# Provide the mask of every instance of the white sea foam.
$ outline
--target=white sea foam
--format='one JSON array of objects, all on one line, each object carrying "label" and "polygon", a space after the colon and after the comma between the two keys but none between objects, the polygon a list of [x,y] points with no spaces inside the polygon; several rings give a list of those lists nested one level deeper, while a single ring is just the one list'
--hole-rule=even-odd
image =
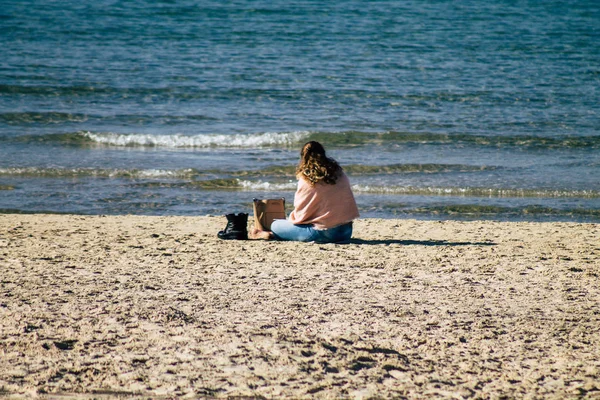
[{"label": "white sea foam", "polygon": [[283,183],[276,183],[260,181],[254,181],[238,180],[240,186],[246,190],[269,191],[292,191],[296,190],[297,186],[297,182],[291,180],[287,182]]},{"label": "white sea foam", "polygon": [[186,135],[177,134],[171,135],[133,134],[103,133],[84,132],[83,135],[94,142],[110,146],[147,147],[190,148],[225,147],[241,147],[245,148],[260,147],[274,147],[295,145],[307,137],[309,132],[298,131],[296,132],[270,132],[255,134],[235,134],[231,135],[221,134]]},{"label": "white sea foam", "polygon": [[591,190],[556,190],[504,188],[456,187],[421,187],[399,186],[390,186],[392,187],[369,185],[352,185],[353,192],[362,193],[380,194],[391,195],[413,195],[436,196],[478,197],[499,198],[523,198],[527,197],[536,198],[596,198],[600,197],[600,192]]},{"label": "white sea foam", "polygon": [[197,172],[193,169],[170,170],[154,169],[149,170],[141,170],[137,171],[140,178],[186,178],[192,176]]},{"label": "white sea foam", "polygon": [[139,170],[137,169],[107,169],[85,168],[49,168],[27,167],[21,168],[0,168],[0,176],[14,176],[37,177],[60,178],[83,177],[125,178],[188,178],[197,174],[197,171],[193,169],[180,169],[176,170],[154,169]]}]

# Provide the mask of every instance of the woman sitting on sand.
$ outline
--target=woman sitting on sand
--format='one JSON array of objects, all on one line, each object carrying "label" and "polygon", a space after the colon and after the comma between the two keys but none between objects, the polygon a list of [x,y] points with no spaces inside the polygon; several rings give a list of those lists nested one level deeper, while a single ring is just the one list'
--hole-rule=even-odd
[{"label": "woman sitting on sand", "polygon": [[359,217],[358,209],[347,177],[338,163],[333,159],[326,156],[325,150],[321,144],[314,140],[305,144],[302,149],[300,161],[296,171],[298,186],[294,200],[294,209],[287,219],[280,219],[272,222],[271,231],[251,230],[249,237],[253,239],[270,239],[325,243],[348,243],[352,235],[352,221]]}]

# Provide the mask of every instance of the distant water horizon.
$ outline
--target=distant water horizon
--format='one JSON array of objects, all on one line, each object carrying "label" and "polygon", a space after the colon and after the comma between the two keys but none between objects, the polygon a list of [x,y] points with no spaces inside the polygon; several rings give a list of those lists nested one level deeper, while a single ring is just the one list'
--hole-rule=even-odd
[{"label": "distant water horizon", "polygon": [[89,4],[71,1],[42,4],[33,1],[9,2],[0,12],[0,37],[4,46],[0,69],[0,213],[55,213],[133,215],[221,215],[231,212],[251,212],[251,198],[284,197],[291,206],[296,185],[294,170],[302,144],[309,140],[319,140],[349,175],[362,217],[472,220],[600,222],[600,4],[593,1],[551,1],[538,4],[502,1],[489,4],[476,1],[427,3],[383,1],[322,4],[313,1],[273,2],[262,1],[149,3],[135,0],[130,2],[100,1]]}]

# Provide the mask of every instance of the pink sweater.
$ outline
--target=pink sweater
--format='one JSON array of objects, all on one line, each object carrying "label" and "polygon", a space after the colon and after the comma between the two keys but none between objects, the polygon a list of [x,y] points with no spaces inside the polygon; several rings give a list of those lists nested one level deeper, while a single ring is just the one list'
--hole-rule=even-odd
[{"label": "pink sweater", "polygon": [[335,227],[350,222],[359,217],[359,212],[347,177],[343,172],[334,185],[326,184],[320,181],[312,187],[304,178],[299,178],[298,185],[294,200],[294,209],[289,216],[289,221],[295,224],[313,224],[316,229],[326,229]]}]

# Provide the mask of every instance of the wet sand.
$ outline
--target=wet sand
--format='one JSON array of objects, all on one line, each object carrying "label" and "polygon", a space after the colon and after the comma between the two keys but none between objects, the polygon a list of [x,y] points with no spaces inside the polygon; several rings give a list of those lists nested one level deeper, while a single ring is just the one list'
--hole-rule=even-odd
[{"label": "wet sand", "polygon": [[356,221],[353,243],[345,245],[219,240],[215,234],[226,225],[224,217],[167,217],[35,215],[0,215],[0,396],[11,397],[223,397],[246,396],[288,398],[600,398],[600,224],[553,223],[455,222],[368,219]]}]

